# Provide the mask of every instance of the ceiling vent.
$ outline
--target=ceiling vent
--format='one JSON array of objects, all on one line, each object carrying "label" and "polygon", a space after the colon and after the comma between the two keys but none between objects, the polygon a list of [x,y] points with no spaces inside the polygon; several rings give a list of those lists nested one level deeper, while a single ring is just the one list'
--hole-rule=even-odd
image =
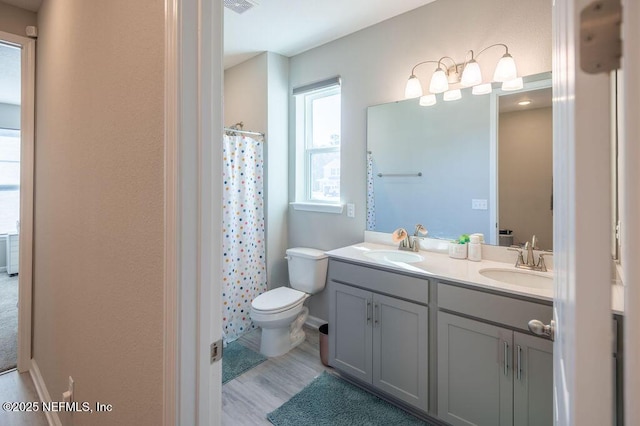
[{"label": "ceiling vent", "polygon": [[224,0],[224,6],[229,9],[239,14],[241,14],[254,7],[260,4],[257,0]]}]

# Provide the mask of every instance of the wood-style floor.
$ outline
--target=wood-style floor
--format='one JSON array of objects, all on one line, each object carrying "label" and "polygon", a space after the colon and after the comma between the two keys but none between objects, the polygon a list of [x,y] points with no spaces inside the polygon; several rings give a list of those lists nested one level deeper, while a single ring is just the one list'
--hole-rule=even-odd
[{"label": "wood-style floor", "polygon": [[[40,401],[29,373],[19,373],[15,370],[0,375],[0,402],[33,402]],[[43,411],[26,413],[22,412],[6,412],[0,409],[0,425],[23,426],[47,426],[48,423]]]},{"label": "wood-style floor", "polygon": [[[321,364],[319,354],[318,331],[305,327],[305,331],[307,335],[306,341],[283,356],[269,359],[222,386],[222,425],[237,426],[272,425],[265,416],[280,406],[301,390],[325,370],[332,370]],[[238,341],[253,350],[259,351],[261,331],[258,329],[244,335]]]},{"label": "wood-style floor", "polygon": [[[306,341],[283,356],[271,358],[222,386],[222,424],[230,426],[272,425],[265,416],[280,406],[301,390],[325,370],[332,370],[321,364],[319,356],[318,330],[304,328],[307,335]],[[29,373],[20,374],[16,371],[0,374],[0,402],[13,401],[19,402],[40,401]],[[42,412],[32,413],[5,412],[0,409],[0,425],[23,426],[48,426],[47,420]],[[259,329],[248,333],[239,339],[242,344],[258,352],[260,343],[261,332]]]}]

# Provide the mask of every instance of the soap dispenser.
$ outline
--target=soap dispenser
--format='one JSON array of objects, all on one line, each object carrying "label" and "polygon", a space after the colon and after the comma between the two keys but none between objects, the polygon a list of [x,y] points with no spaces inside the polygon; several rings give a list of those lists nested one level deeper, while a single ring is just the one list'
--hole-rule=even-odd
[{"label": "soap dispenser", "polygon": [[468,245],[468,259],[472,261],[482,261],[482,246],[479,235],[473,235],[473,233],[470,237],[470,241]]}]

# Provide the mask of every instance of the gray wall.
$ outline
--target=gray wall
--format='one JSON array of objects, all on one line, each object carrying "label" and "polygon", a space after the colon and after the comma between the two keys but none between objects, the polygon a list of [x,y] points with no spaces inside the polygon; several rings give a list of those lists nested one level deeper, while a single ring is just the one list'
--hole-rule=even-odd
[{"label": "gray wall", "polygon": [[[376,231],[389,233],[400,226],[412,232],[416,223],[425,224],[431,237],[454,239],[463,233],[480,232],[488,236],[490,229],[489,210],[471,210],[471,199],[482,199],[490,201],[490,96],[474,96],[466,89],[461,100],[453,102],[440,102],[430,107],[421,107],[415,99],[375,106],[368,109],[368,149],[372,151],[374,180]],[[413,173],[421,171],[422,177],[378,177],[377,174]]]},{"label": "gray wall", "polygon": [[[449,0],[434,2],[420,8],[293,57],[290,61],[290,86],[295,87],[337,75],[342,76],[342,143],[341,194],[342,202],[354,202],[356,206],[356,218],[346,218],[346,211],[341,215],[289,210],[289,245],[314,247],[327,250],[362,241],[366,220],[366,112],[368,106],[402,99],[406,81],[413,66],[418,62],[447,55],[462,61],[467,50],[480,48],[499,42],[508,44],[522,76],[551,70],[551,2],[522,0],[490,0],[479,2],[472,0]],[[494,65],[503,52],[495,47],[478,58],[486,79],[490,78]],[[310,300],[311,315],[327,319],[327,295],[324,291]],[[433,67],[424,65],[416,71],[426,88]],[[290,173],[289,199],[294,200],[293,175]],[[291,150],[289,159],[295,158]],[[290,135],[295,134],[290,126]],[[294,170],[290,160],[290,170]]]},{"label": "gray wall", "polygon": [[20,129],[20,114],[21,110],[20,105],[16,105],[10,104],[0,103],[0,128],[9,129]]},{"label": "gray wall", "polygon": [[287,246],[287,217],[288,195],[287,191],[288,177],[286,168],[288,152],[288,100],[289,58],[270,52],[266,52],[226,70],[225,69],[224,100],[224,124],[228,126],[243,121],[245,130],[266,132],[265,157],[265,184],[266,254],[268,281],[269,289],[288,284],[288,275],[284,257]]},{"label": "gray wall", "polygon": [[26,37],[26,26],[37,26],[37,14],[33,12],[4,3],[0,1],[0,31],[2,31]]},{"label": "gray wall", "polygon": [[[33,354],[52,398],[59,401],[68,386],[68,375],[75,379],[75,400],[108,402],[114,406],[113,412],[105,414],[74,413],[73,425],[162,424],[164,233],[164,2],[156,0],[110,0],[106,2],[79,0],[45,1],[38,14],[38,26],[35,173]],[[62,413],[64,424],[71,424],[66,414]]]}]

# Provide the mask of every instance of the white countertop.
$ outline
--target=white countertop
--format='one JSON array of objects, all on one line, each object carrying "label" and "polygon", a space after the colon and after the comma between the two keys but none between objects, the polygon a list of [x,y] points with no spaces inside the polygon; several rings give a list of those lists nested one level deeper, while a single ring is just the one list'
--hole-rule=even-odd
[{"label": "white countertop", "polygon": [[[373,250],[395,250],[395,246],[365,242],[325,252],[332,258],[339,259],[382,268],[431,278],[456,281],[472,286],[545,301],[553,301],[553,288],[536,288],[510,284],[488,278],[480,274],[479,270],[488,268],[511,269],[516,270],[513,264],[484,259],[478,262],[450,258],[447,254],[428,251],[421,251],[417,253],[425,259],[415,263],[376,261],[364,255],[365,252]],[[612,285],[612,307],[615,314],[622,314],[624,309],[623,295],[625,288],[621,285]],[[535,275],[541,275],[553,278],[553,271],[544,273],[535,271]]]}]

